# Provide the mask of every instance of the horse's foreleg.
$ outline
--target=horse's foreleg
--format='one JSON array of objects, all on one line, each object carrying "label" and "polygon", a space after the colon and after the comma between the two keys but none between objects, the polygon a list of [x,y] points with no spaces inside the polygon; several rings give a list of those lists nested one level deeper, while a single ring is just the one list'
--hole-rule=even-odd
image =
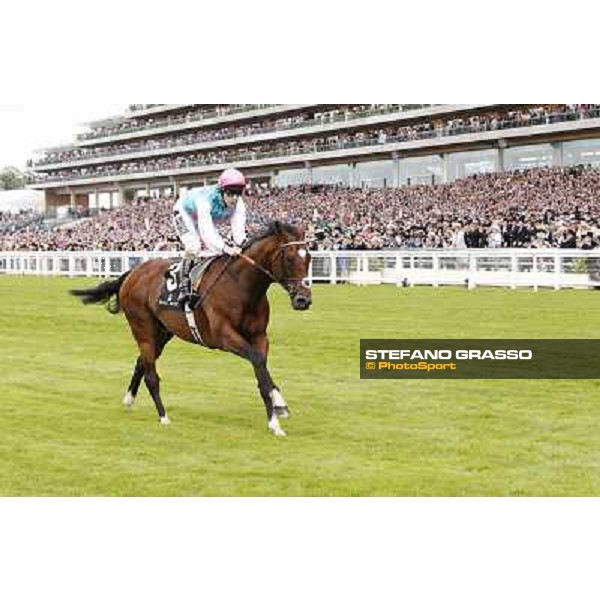
[{"label": "horse's foreleg", "polygon": [[[272,387],[269,393],[273,403],[275,415],[280,418],[287,419],[290,417],[290,410],[279,388],[271,381]],[[267,335],[262,335],[253,340],[254,347],[265,357],[265,361],[268,362],[269,348],[269,341]]]},{"label": "horse's foreleg", "polygon": [[256,347],[252,345],[239,334],[232,330],[223,335],[223,350],[233,353],[247,360],[253,365],[258,383],[260,393],[266,408],[269,430],[277,436],[284,437],[286,435],[279,422],[274,405],[273,391],[276,389],[270,374],[267,368],[267,356]]}]

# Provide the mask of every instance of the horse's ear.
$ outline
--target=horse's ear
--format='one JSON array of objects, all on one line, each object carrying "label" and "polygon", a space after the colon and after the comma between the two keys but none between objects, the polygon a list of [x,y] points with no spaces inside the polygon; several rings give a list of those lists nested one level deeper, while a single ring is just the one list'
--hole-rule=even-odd
[{"label": "horse's ear", "polygon": [[275,233],[278,237],[281,237],[283,233],[282,229],[282,225],[280,221],[275,221],[273,225],[274,225],[274,229]]}]

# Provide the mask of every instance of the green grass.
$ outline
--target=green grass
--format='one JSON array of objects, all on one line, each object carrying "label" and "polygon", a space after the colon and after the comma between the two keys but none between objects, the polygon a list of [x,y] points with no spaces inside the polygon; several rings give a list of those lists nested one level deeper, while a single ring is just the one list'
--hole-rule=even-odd
[{"label": "green grass", "polygon": [[[160,428],[152,402],[144,389],[135,410],[128,414],[121,405],[137,352],[123,317],[112,317],[98,307],[84,308],[66,294],[72,280],[0,278],[0,358],[1,372],[0,449],[0,496],[109,496],[334,495],[339,496],[600,495],[600,383],[587,381],[460,381],[359,381],[359,338],[494,338],[600,338],[600,294],[592,292],[541,292],[490,290],[326,287],[316,287],[314,310],[304,314],[292,312],[284,294],[274,290],[271,368],[295,414],[285,426],[290,437],[278,440],[267,433],[263,408],[250,367],[238,359],[173,342],[159,364],[165,403],[173,423],[170,428]],[[96,283],[77,281],[77,287]]]}]

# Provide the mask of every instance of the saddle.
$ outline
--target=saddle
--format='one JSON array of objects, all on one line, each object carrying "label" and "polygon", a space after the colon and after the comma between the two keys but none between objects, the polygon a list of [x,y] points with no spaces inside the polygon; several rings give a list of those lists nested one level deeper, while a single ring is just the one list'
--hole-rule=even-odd
[{"label": "saddle", "polygon": [[[180,312],[184,312],[178,303],[181,287],[185,283],[182,276],[182,272],[183,260],[176,259],[165,275],[165,282],[158,302],[159,306]],[[210,267],[219,256],[214,256],[202,259],[193,266],[190,273],[190,277],[192,284],[192,289],[198,289],[204,276]]]}]

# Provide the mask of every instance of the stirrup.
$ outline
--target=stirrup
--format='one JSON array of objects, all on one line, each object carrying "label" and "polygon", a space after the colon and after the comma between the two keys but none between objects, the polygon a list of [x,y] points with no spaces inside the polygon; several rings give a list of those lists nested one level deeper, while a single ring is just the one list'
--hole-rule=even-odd
[{"label": "stirrup", "polygon": [[192,292],[191,291],[186,289],[185,291],[181,291],[177,300],[178,306],[179,304],[181,308],[184,308],[190,297]]},{"label": "stirrup", "polygon": [[201,298],[197,293],[193,292],[187,297],[186,302],[186,304],[189,306],[190,310],[195,311],[195,310],[201,299]]},{"label": "stirrup", "polygon": [[178,303],[181,309],[184,310],[189,306],[190,310],[194,311],[198,304],[200,300],[200,296],[194,292],[184,294],[179,300]]}]

